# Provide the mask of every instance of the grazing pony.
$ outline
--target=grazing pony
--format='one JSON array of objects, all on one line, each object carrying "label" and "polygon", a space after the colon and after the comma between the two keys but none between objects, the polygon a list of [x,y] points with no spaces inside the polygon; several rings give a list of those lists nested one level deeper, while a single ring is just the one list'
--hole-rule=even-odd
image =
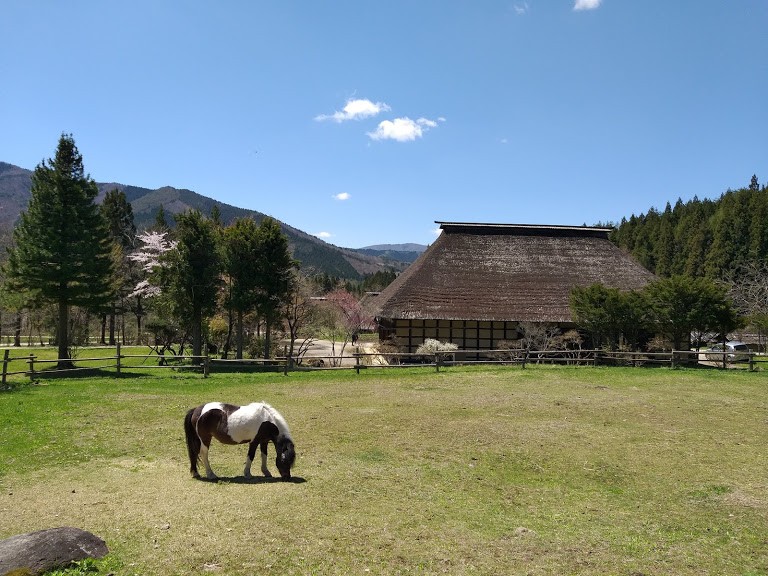
[{"label": "grazing pony", "polygon": [[251,478],[250,468],[258,446],[261,448],[261,470],[265,477],[272,477],[266,465],[268,442],[273,442],[276,452],[276,466],[283,480],[289,480],[292,476],[290,470],[295,460],[294,446],[287,423],[280,413],[268,404],[262,402],[241,406],[216,402],[211,402],[191,409],[187,412],[184,424],[189,457],[191,466],[190,470],[194,478],[201,478],[196,467],[200,458],[205,466],[207,479],[217,479],[209,464],[208,453],[213,437],[225,444],[238,444],[249,443],[248,454],[244,470],[244,477]]}]

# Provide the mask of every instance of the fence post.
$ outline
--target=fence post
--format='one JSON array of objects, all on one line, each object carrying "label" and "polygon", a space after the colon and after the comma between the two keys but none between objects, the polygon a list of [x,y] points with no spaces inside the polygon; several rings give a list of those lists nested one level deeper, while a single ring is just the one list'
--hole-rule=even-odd
[{"label": "fence post", "polygon": [[674,369],[676,368],[676,354],[674,350],[672,350],[671,355],[671,368]]},{"label": "fence post", "polygon": [[121,373],[121,345],[119,339],[116,344],[116,353],[117,357],[116,368],[117,374],[120,375]]},{"label": "fence post", "polygon": [[436,370],[436,372],[439,372],[440,366],[441,354],[440,356],[439,352],[434,352],[434,359]]},{"label": "fence post", "polygon": [[205,348],[205,353],[203,359],[203,372],[204,378],[207,378],[209,374],[209,356],[207,344]]},{"label": "fence post", "polygon": [[355,355],[355,366],[356,372],[359,376],[360,370],[360,355],[361,354],[357,353]]},{"label": "fence post", "polygon": [[30,353],[28,362],[29,366],[29,376],[31,380],[34,380],[35,371],[34,368],[34,361],[35,357],[34,354]]},{"label": "fence post", "polygon": [[3,362],[2,377],[2,387],[4,388],[6,384],[7,376],[7,367],[9,360],[9,353],[10,353],[9,349],[5,349],[4,352]]}]

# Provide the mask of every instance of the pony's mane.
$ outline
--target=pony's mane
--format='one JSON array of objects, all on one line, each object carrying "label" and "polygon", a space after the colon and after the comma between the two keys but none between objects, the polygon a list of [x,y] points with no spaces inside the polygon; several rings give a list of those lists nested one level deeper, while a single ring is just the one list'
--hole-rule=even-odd
[{"label": "pony's mane", "polygon": [[271,420],[277,427],[281,436],[286,436],[289,440],[291,437],[290,430],[287,423],[281,414],[274,408],[266,402],[261,403],[265,410],[269,413]]}]

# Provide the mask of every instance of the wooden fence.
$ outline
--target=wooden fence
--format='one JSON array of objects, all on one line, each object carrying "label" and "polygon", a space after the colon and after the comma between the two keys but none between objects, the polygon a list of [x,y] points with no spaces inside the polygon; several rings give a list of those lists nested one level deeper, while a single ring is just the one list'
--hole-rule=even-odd
[{"label": "wooden fence", "polygon": [[[47,367],[59,363],[59,359],[41,359],[33,353],[12,357],[10,348],[3,351],[1,388],[6,388],[8,376],[23,375],[33,380],[41,376],[113,373],[118,376],[128,371],[158,368],[200,371],[205,378],[212,372],[274,371],[279,372],[317,370],[354,369],[359,374],[363,369],[432,366],[437,370],[458,365],[496,365],[525,367],[532,364],[558,364],[576,366],[632,366],[639,367],[662,366],[673,368],[684,366],[707,366],[721,369],[742,367],[750,371],[759,370],[768,357],[750,352],[743,361],[735,362],[728,352],[682,351],[656,353],[634,352],[612,352],[601,350],[565,350],[557,351],[501,350],[439,352],[426,354],[404,353],[355,353],[342,359],[332,356],[295,358],[291,364],[287,358],[226,360],[202,356],[182,355],[123,354],[119,345],[114,356],[82,358],[70,360],[80,366],[62,369]],[[23,370],[8,370],[12,363],[27,365]]]},{"label": "wooden fence", "polygon": [[477,364],[490,365],[508,365],[524,367],[533,364],[556,364],[578,366],[626,366],[641,367],[664,366],[671,368],[697,366],[720,368],[735,368],[742,367],[750,371],[759,370],[760,364],[768,362],[768,357],[754,353],[743,354],[744,360],[735,362],[729,353],[701,351],[676,351],[655,353],[594,350],[555,350],[545,351],[523,350],[507,350],[467,351],[459,350],[450,352],[439,352],[427,354],[404,353],[392,354],[355,354],[355,368],[358,373],[362,369],[374,367],[410,366],[416,364],[434,366],[437,371],[442,367]]}]

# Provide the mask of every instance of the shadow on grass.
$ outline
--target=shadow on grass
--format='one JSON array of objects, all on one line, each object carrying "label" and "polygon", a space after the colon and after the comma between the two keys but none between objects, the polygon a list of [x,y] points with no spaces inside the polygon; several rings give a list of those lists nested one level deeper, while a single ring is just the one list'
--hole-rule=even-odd
[{"label": "shadow on grass", "polygon": [[305,483],[307,480],[302,477],[294,476],[287,480],[277,477],[252,476],[250,479],[243,476],[235,476],[233,477],[219,477],[216,479],[209,479],[202,477],[198,478],[199,481],[209,483],[225,483],[247,485],[254,485],[276,483],[299,484]]}]

